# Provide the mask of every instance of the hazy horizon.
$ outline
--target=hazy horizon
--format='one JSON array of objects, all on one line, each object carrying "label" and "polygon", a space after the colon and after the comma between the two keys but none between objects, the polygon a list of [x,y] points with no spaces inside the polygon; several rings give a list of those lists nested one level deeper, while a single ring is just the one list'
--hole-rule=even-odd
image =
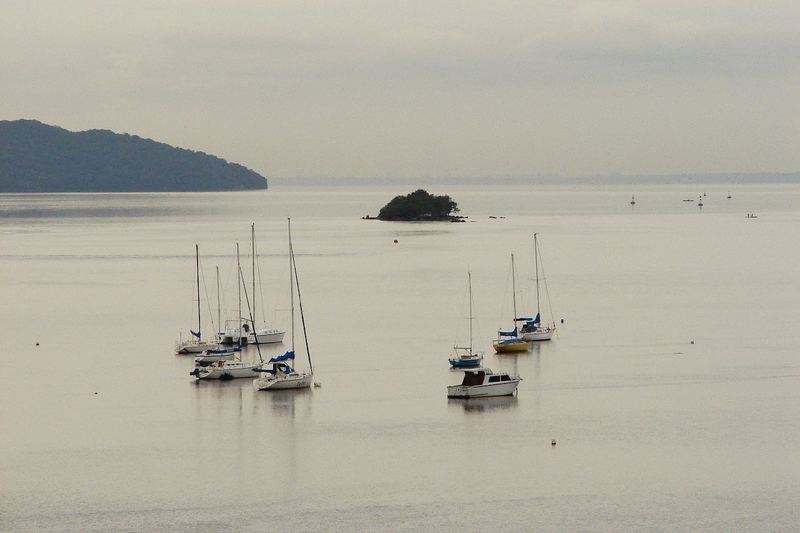
[{"label": "hazy horizon", "polygon": [[6,26],[0,36],[0,67],[5,74],[0,93],[0,119],[30,118],[71,130],[108,129],[209,153],[244,165],[272,179],[312,176],[383,179],[476,176],[559,176],[566,177],[735,173],[787,173],[800,171],[800,101],[796,89],[800,80],[800,4],[774,1],[768,8],[748,2],[544,2],[528,4],[343,2],[330,5],[312,2],[174,2],[20,2],[4,2]]}]

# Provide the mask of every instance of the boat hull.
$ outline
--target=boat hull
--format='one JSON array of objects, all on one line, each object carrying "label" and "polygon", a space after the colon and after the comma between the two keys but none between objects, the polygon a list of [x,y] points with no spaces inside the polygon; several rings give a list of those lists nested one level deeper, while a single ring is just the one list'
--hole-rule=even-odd
[{"label": "boat hull", "polygon": [[513,379],[509,381],[502,382],[477,385],[459,385],[447,386],[447,398],[460,398],[465,399],[485,397],[509,396],[514,394],[518,388],[519,379]]},{"label": "boat hull", "polygon": [[506,341],[493,343],[493,347],[496,353],[512,353],[525,352],[529,351],[530,347],[528,343],[522,340],[519,342],[508,342]]},{"label": "boat hull", "polygon": [[265,331],[261,331],[256,334],[249,334],[247,338],[248,340],[248,344],[257,344],[261,345],[266,344],[282,343],[284,338],[285,332],[277,330],[269,330]]},{"label": "boat hull", "polygon": [[478,359],[457,359],[449,358],[450,365],[454,368],[472,368],[480,366],[482,360]]},{"label": "boat hull", "polygon": [[292,375],[293,374],[276,377],[264,377],[254,380],[253,385],[258,390],[276,390],[297,389],[308,388],[312,385],[313,375],[308,373]]},{"label": "boat hull", "polygon": [[182,355],[189,354],[202,353],[217,346],[217,342],[202,342],[200,343],[184,343],[176,345],[176,353]]},{"label": "boat hull", "polygon": [[261,364],[229,364],[221,366],[198,367],[192,374],[199,380],[203,380],[248,378],[252,378],[256,373],[256,369],[260,368]]},{"label": "boat hull", "polygon": [[522,339],[527,342],[546,341],[551,340],[555,330],[554,328],[546,328],[548,329],[543,329],[532,332],[527,332],[522,334]]}]

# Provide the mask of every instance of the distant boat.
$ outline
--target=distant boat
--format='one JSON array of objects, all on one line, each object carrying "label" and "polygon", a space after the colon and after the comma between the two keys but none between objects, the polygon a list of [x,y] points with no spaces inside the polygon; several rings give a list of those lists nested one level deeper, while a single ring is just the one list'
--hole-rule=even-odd
[{"label": "distant boat", "polygon": [[698,207],[703,207],[704,204],[703,203],[702,196],[700,196],[698,202]]},{"label": "distant boat", "polygon": [[728,191],[727,198],[727,199],[731,199],[732,197],[730,191]]},{"label": "distant boat", "polygon": [[636,204],[635,197],[632,195],[630,203],[630,205],[634,205]]},{"label": "distant boat", "polygon": [[471,272],[468,272],[469,309],[469,347],[462,347],[454,346],[452,355],[449,359],[450,365],[455,368],[475,367],[480,366],[483,355],[473,352],[473,302],[472,293]]},{"label": "distant boat", "polygon": [[[293,249],[291,234],[291,222],[289,218],[288,225],[290,288],[290,313],[291,349],[280,356],[272,358],[267,362],[273,364],[271,369],[263,368],[259,369],[260,376],[252,382],[256,390],[275,390],[309,388],[313,380],[313,368],[309,346],[301,297],[299,282]],[[309,368],[308,372],[299,372],[293,366],[295,358],[295,285],[297,294],[304,340]]]},{"label": "distant boat", "polygon": [[540,290],[539,265],[540,262],[538,248],[538,234],[534,232],[534,254],[535,274],[537,315],[532,319],[527,319],[519,318],[518,321],[525,321],[521,328],[522,339],[526,341],[545,341],[550,340],[555,332],[556,328],[554,321],[547,325],[542,325],[541,321]]},{"label": "distant boat", "polygon": [[516,288],[514,255],[512,252],[511,257],[512,279],[512,296],[514,317],[513,319],[514,327],[512,331],[506,331],[498,330],[498,337],[493,343],[493,347],[497,353],[527,352],[531,346],[519,336],[517,325],[518,320],[516,302]]},{"label": "distant boat", "polygon": [[521,378],[517,375],[512,376],[504,372],[495,374],[489,369],[480,369],[476,370],[468,370],[464,372],[464,376],[461,384],[447,387],[447,394],[448,398],[461,398],[466,399],[482,397],[508,396],[513,395],[516,391]]},{"label": "distant boat", "polygon": [[217,345],[217,341],[202,341],[201,324],[200,280],[199,263],[199,245],[196,244],[196,279],[197,301],[197,322],[198,320],[197,332],[190,330],[191,338],[185,341],[179,341],[176,345],[176,353],[181,354],[188,354],[201,353],[209,349],[214,349]]}]

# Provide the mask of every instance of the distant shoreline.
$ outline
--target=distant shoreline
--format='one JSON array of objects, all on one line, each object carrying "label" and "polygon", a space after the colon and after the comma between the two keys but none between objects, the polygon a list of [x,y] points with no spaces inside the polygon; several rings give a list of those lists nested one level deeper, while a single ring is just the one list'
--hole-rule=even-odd
[{"label": "distant shoreline", "polygon": [[731,173],[668,175],[610,176],[576,177],[515,177],[511,176],[485,177],[455,177],[389,178],[380,177],[372,178],[303,176],[286,178],[270,177],[270,186],[294,186],[298,187],[331,186],[369,187],[380,186],[483,185],[514,186],[561,185],[721,185],[800,184],[800,172],[786,173]]}]

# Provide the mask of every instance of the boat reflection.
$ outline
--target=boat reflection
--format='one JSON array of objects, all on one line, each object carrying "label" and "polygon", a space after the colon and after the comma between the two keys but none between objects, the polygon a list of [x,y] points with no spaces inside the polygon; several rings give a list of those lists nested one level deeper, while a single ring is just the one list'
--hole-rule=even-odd
[{"label": "boat reflection", "polygon": [[512,396],[494,397],[484,398],[460,399],[448,399],[448,409],[454,409],[461,408],[466,412],[471,414],[510,409],[517,407],[518,403],[516,394]]},{"label": "boat reflection", "polygon": [[303,407],[310,408],[311,404],[310,399],[313,394],[311,388],[304,388],[302,389],[292,389],[257,392],[257,397],[263,397],[264,405],[268,406],[274,413],[283,416],[294,418],[298,407]]}]

